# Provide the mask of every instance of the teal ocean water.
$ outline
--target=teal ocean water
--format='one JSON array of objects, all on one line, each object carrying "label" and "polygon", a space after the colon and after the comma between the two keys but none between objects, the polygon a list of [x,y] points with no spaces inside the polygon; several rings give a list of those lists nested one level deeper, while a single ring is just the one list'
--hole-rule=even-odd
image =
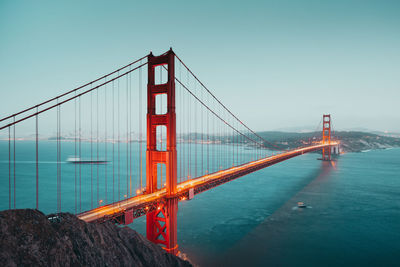
[{"label": "teal ocean water", "polygon": [[[400,149],[388,149],[341,155],[334,164],[318,161],[318,154],[307,154],[259,171],[198,195],[191,201],[180,202],[178,216],[178,237],[180,249],[195,265],[203,266],[399,266],[400,242]],[[97,168],[99,168],[99,182],[100,194],[93,196],[95,207],[98,199],[105,200],[104,188],[106,180],[108,184],[107,202],[124,196],[129,188],[129,176],[138,177],[139,164],[136,156],[139,152],[135,145],[133,149],[132,175],[126,163],[126,144],[120,146],[123,158],[120,168],[120,194],[116,181],[112,191],[113,164],[81,166],[82,200],[81,210],[91,208],[91,176],[97,187]],[[17,142],[16,167],[16,208],[35,207],[35,182],[34,141]],[[47,213],[56,211],[56,142],[44,142],[40,147],[40,179],[39,188],[40,192],[39,209]],[[76,165],[62,163],[62,209],[75,212],[74,180]],[[0,210],[7,209],[9,204],[8,141],[0,143]],[[129,226],[145,235],[144,218],[138,218]],[[62,160],[75,153],[73,143],[63,144]],[[308,207],[304,209],[297,209],[297,201],[303,201]],[[83,144],[82,151],[90,151],[89,144]],[[109,145],[108,152],[110,157],[112,149]],[[104,144],[99,144],[102,154]],[[114,180],[117,174],[114,164]],[[135,182],[133,190],[139,186]]]},{"label": "teal ocean water", "polygon": [[[390,149],[356,153],[342,154],[334,165],[316,160],[317,154],[307,154],[262,170],[196,196],[194,200],[181,203],[179,207],[178,234],[180,248],[196,264],[202,266],[400,266],[400,149]],[[303,201],[309,207],[305,209],[297,209],[297,201]],[[132,225],[143,232],[142,223],[138,221]]]}]

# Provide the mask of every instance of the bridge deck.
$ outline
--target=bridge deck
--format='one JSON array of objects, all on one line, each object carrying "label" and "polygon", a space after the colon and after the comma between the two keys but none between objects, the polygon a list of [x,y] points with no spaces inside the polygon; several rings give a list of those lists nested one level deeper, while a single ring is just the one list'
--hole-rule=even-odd
[{"label": "bridge deck", "polygon": [[[332,142],[329,144],[320,144],[296,149],[254,161],[238,166],[196,178],[183,182],[178,185],[178,194],[179,200],[183,200],[188,199],[190,189],[193,189],[194,194],[198,194],[209,189],[258,170],[286,160],[303,154],[319,150],[329,146],[337,146],[338,142]],[[88,222],[111,220],[122,221],[126,212],[131,212],[134,219],[154,210],[164,203],[166,196],[166,188],[156,192],[149,194],[140,195],[123,200],[78,214],[78,218]]]}]

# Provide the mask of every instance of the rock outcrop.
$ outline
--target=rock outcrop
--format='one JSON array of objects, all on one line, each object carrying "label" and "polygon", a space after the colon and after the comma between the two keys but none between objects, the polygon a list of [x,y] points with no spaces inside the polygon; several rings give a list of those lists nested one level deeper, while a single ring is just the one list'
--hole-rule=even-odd
[{"label": "rock outcrop", "polygon": [[39,211],[30,209],[22,209],[20,210],[9,210],[0,212],[0,261],[3,266],[192,266],[189,262],[167,253],[158,246],[150,242],[135,231],[127,227],[120,227],[110,223],[95,224],[87,223],[68,213],[61,213],[50,218]]}]

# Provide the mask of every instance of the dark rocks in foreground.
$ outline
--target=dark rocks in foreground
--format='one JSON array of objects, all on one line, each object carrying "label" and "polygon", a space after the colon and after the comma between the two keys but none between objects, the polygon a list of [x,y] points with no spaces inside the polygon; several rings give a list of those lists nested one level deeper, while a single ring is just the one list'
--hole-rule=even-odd
[{"label": "dark rocks in foreground", "polygon": [[135,231],[127,227],[119,227],[111,223],[95,224],[87,223],[68,213],[59,213],[58,218],[50,221],[44,214],[39,211],[30,209],[23,209],[19,210],[9,210],[0,212],[0,261],[3,266],[128,266],[192,266],[189,262],[167,253],[158,246],[150,242]]}]

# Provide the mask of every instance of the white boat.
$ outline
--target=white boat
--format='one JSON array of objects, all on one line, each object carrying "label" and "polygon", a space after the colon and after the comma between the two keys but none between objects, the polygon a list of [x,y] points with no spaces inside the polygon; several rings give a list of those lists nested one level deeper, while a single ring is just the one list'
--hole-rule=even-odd
[{"label": "white boat", "polygon": [[66,162],[76,164],[104,164],[108,162],[109,161],[101,160],[90,160],[82,159],[79,157],[74,156],[70,156],[66,161]]},{"label": "white boat", "polygon": [[298,208],[306,208],[307,206],[307,204],[306,206],[304,202],[298,202],[297,204]]}]

